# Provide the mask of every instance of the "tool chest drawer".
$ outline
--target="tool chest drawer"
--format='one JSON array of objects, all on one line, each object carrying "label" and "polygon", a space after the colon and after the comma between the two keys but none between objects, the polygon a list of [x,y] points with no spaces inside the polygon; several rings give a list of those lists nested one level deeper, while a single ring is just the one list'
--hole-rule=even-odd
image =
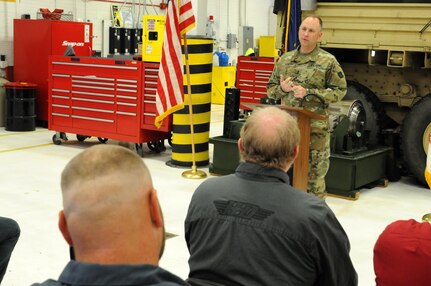
[{"label": "tool chest drawer", "polygon": [[140,121],[141,111],[140,92],[141,88],[140,81],[142,74],[142,63],[137,61],[121,61],[104,58],[81,58],[57,56],[51,56],[50,61],[49,117],[49,128],[55,130],[64,130],[65,126],[69,127],[68,132],[81,132],[84,128],[90,136],[96,131],[97,135],[103,133],[105,137],[114,139],[124,135],[139,141],[141,130]]},{"label": "tool chest drawer", "polygon": [[132,60],[118,60],[110,58],[98,58],[51,56],[49,60],[49,93],[48,100],[49,116],[48,125],[49,129],[59,132],[69,132],[81,135],[113,139],[139,143],[157,141],[170,138],[172,115],[165,119],[160,130],[153,125],[156,114],[156,92],[158,72],[158,63],[148,63]]},{"label": "tool chest drawer", "polygon": [[240,91],[240,103],[253,103],[258,104],[261,98],[267,95],[266,89],[266,85],[272,73],[274,66],[274,58],[265,57],[261,57],[239,56],[238,58],[237,77],[236,86]]},{"label": "tool chest drawer", "polygon": [[172,122],[172,116],[167,117],[163,122],[160,128],[155,127],[154,123],[156,116],[156,100],[157,84],[159,67],[159,63],[144,62],[143,79],[143,112],[144,116],[142,117],[143,121],[142,123],[145,129],[167,131],[171,130]]}]

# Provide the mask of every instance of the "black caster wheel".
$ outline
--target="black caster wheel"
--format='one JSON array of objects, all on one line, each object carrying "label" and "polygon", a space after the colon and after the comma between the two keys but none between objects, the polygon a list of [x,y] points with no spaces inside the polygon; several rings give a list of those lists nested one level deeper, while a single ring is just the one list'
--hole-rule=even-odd
[{"label": "black caster wheel", "polygon": [[60,138],[59,139],[55,133],[52,138],[53,143],[56,145],[61,145],[62,141]]},{"label": "black caster wheel", "polygon": [[166,150],[166,147],[164,145],[164,140],[158,140],[160,141],[155,141],[147,142],[147,145],[150,150],[153,151],[157,153],[159,153]]},{"label": "black caster wheel", "polygon": [[79,142],[83,142],[84,141],[88,138],[90,138],[90,136],[77,134],[76,137]]},{"label": "black caster wheel", "polygon": [[65,132],[60,132],[60,135],[59,135],[62,140],[67,141],[68,139]]},{"label": "black caster wheel", "polygon": [[141,157],[144,157],[144,153],[143,149],[142,144],[140,144],[136,143],[135,146],[137,154]]},{"label": "black caster wheel", "polygon": [[104,144],[105,143],[108,141],[108,138],[106,138],[98,137],[99,142]]}]

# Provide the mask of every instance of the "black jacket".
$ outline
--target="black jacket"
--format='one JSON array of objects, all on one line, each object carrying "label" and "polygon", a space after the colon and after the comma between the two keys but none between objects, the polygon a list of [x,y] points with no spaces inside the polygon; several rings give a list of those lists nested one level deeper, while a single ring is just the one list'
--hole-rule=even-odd
[{"label": "black jacket", "polygon": [[226,285],[300,285],[353,286],[357,285],[357,276],[349,255],[350,245],[346,234],[330,208],[322,201],[314,196],[295,189],[289,185],[289,176],[280,170],[243,162],[232,175],[208,179],[199,186],[192,197],[185,223],[185,237],[190,254],[189,263],[190,269],[189,284],[204,285],[202,281],[210,281]]}]

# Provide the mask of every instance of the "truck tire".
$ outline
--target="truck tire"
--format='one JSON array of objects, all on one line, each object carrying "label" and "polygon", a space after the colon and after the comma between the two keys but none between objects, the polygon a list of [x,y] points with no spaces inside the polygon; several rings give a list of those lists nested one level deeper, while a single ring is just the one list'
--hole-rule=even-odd
[{"label": "truck tire", "polygon": [[375,94],[370,90],[366,87],[357,82],[353,81],[347,81],[347,92],[344,99],[354,100],[355,99],[360,100],[364,108],[366,116],[365,130],[369,130],[368,147],[375,147],[381,143],[381,128],[382,116],[384,116],[384,113],[382,105]]},{"label": "truck tire", "polygon": [[404,119],[401,131],[401,145],[405,162],[410,173],[416,178],[418,182],[426,186],[424,174],[426,162],[426,150],[428,146],[429,138],[431,130],[431,95],[427,95],[415,104]]}]

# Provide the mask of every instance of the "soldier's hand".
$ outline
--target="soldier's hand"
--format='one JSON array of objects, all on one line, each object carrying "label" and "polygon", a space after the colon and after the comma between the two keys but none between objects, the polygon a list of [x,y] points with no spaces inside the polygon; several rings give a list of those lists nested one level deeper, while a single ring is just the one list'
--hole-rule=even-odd
[{"label": "soldier's hand", "polygon": [[295,98],[304,98],[302,97],[306,96],[306,94],[307,92],[305,88],[299,85],[294,85],[292,88],[294,95]]},{"label": "soldier's hand", "polygon": [[288,92],[292,91],[294,84],[291,77],[284,79],[284,75],[281,74],[280,77],[280,87],[282,91],[287,93]]}]

